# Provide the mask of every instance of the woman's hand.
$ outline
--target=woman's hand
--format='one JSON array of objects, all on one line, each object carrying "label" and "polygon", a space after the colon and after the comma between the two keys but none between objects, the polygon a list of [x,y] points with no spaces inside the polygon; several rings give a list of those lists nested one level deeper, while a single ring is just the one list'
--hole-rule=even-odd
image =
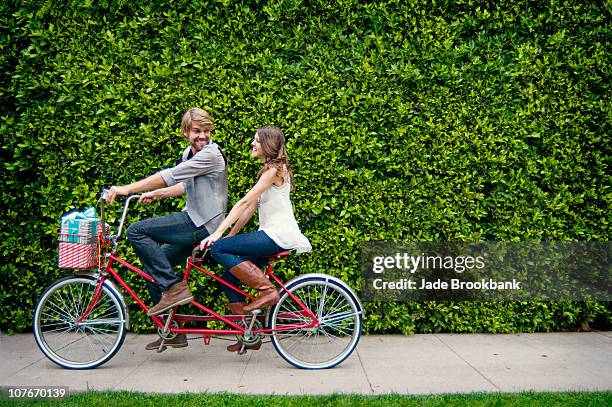
[{"label": "woman's hand", "polygon": [[204,250],[210,248],[214,243],[220,239],[222,234],[217,232],[214,232],[214,233],[210,235],[206,238],[201,241],[199,248],[200,250]]}]

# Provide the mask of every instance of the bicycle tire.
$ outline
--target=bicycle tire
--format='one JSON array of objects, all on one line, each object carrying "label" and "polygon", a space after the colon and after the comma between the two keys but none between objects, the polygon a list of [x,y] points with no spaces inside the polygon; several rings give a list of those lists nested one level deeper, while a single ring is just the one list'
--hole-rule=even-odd
[{"label": "bicycle tire", "polygon": [[64,368],[78,370],[95,368],[110,360],[122,346],[127,330],[126,322],[127,318],[126,310],[120,293],[109,284],[104,284],[100,298],[86,319],[78,324],[74,323],[87,307],[98,283],[96,277],[85,275],[76,275],[59,279],[46,289],[38,300],[34,313],[33,331],[37,344],[45,356],[58,365]]},{"label": "bicycle tire", "polygon": [[361,336],[362,320],[362,307],[356,296],[346,284],[330,276],[322,275],[308,275],[295,279],[287,285],[287,290],[283,292],[279,301],[270,312],[269,328],[273,329],[296,322],[306,322],[311,319],[299,314],[300,309],[293,299],[289,296],[288,291],[294,295],[318,317],[319,325],[312,328],[299,328],[274,332],[271,339],[276,350],[281,357],[293,366],[304,369],[325,369],[335,367],[349,357],[356,347]]}]

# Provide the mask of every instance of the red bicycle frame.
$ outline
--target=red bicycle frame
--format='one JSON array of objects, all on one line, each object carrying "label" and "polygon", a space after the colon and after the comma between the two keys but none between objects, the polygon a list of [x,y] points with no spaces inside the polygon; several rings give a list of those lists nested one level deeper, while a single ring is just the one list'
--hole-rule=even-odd
[{"label": "red bicycle frame", "polygon": [[[177,305],[170,314],[170,320],[163,320],[159,315],[150,317],[157,328],[162,329],[168,327],[170,333],[183,333],[200,334],[209,339],[211,335],[241,335],[245,333],[246,328],[237,323],[244,319],[245,315],[222,315],[194,300],[190,303],[208,315],[190,315],[176,314]],[[100,252],[108,252],[106,265],[101,265],[99,281],[89,305],[76,322],[79,323],[85,320],[100,298],[104,282],[109,275],[115,279],[137,303],[147,313],[149,308],[138,296],[135,292],[120,276],[113,266],[118,264],[136,273],[148,281],[157,285],[153,277],[136,267],[118,257],[114,250],[108,253],[111,241],[99,233]],[[293,316],[297,315],[311,319],[311,322],[296,323],[279,326],[274,329],[268,328],[253,329],[252,334],[269,334],[296,329],[310,328],[318,325],[319,321],[313,312],[288,290],[284,284],[273,274],[273,263],[279,259],[287,256],[290,252],[283,252],[267,258],[271,261],[266,268],[265,274],[279,285],[299,307],[300,311],[282,314],[280,316]],[[193,255],[187,259],[187,264],[183,277],[183,281],[188,281],[192,270],[196,270],[252,300],[254,297],[202,267],[202,259],[198,259]],[[221,321],[228,325],[231,329],[179,328],[170,327],[175,320],[177,323],[205,321]]]}]

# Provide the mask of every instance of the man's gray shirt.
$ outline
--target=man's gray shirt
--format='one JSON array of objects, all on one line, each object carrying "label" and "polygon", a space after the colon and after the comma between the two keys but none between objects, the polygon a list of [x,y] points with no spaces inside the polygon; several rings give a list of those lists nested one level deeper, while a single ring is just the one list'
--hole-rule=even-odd
[{"label": "man's gray shirt", "polygon": [[211,142],[189,159],[190,147],[185,148],[182,157],[182,162],[173,168],[161,170],[160,174],[167,186],[172,186],[180,182],[183,186],[183,191],[187,195],[186,204],[183,209],[197,227],[204,225],[209,233],[213,233],[224,219],[227,207],[228,173],[226,162],[217,144]]}]

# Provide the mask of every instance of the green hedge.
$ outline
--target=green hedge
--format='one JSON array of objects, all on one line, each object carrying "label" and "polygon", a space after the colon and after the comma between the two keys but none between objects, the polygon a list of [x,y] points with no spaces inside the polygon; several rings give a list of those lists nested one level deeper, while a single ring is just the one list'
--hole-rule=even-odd
[{"label": "green hedge", "polygon": [[[215,136],[230,159],[230,199],[232,203],[251,186],[258,166],[247,155],[255,127],[274,123],[286,131],[297,187],[293,199],[299,222],[315,248],[311,254],[291,258],[280,271],[286,279],[300,273],[327,272],[360,287],[359,251],[361,242],[373,240],[435,241],[609,240],[612,193],[610,189],[610,2],[542,1],[491,2],[443,1],[336,2],[291,0],[276,2],[157,1],[143,5],[128,1],[4,2],[0,5],[1,206],[0,211],[0,329],[28,330],[35,301],[45,286],[67,272],[56,268],[56,235],[62,213],[92,205],[101,187],[130,182],[175,163],[185,142],[179,131],[180,115],[191,106],[205,107],[214,116],[218,129]],[[503,332],[566,330],[585,322],[612,322],[610,303],[366,303],[367,332]],[[180,208],[180,199],[134,210],[131,221]],[[224,303],[209,285],[199,281],[196,288],[202,299]],[[149,326],[142,312],[132,312],[135,330],[144,332]],[[121,253],[133,259],[132,251],[124,245]]]}]

